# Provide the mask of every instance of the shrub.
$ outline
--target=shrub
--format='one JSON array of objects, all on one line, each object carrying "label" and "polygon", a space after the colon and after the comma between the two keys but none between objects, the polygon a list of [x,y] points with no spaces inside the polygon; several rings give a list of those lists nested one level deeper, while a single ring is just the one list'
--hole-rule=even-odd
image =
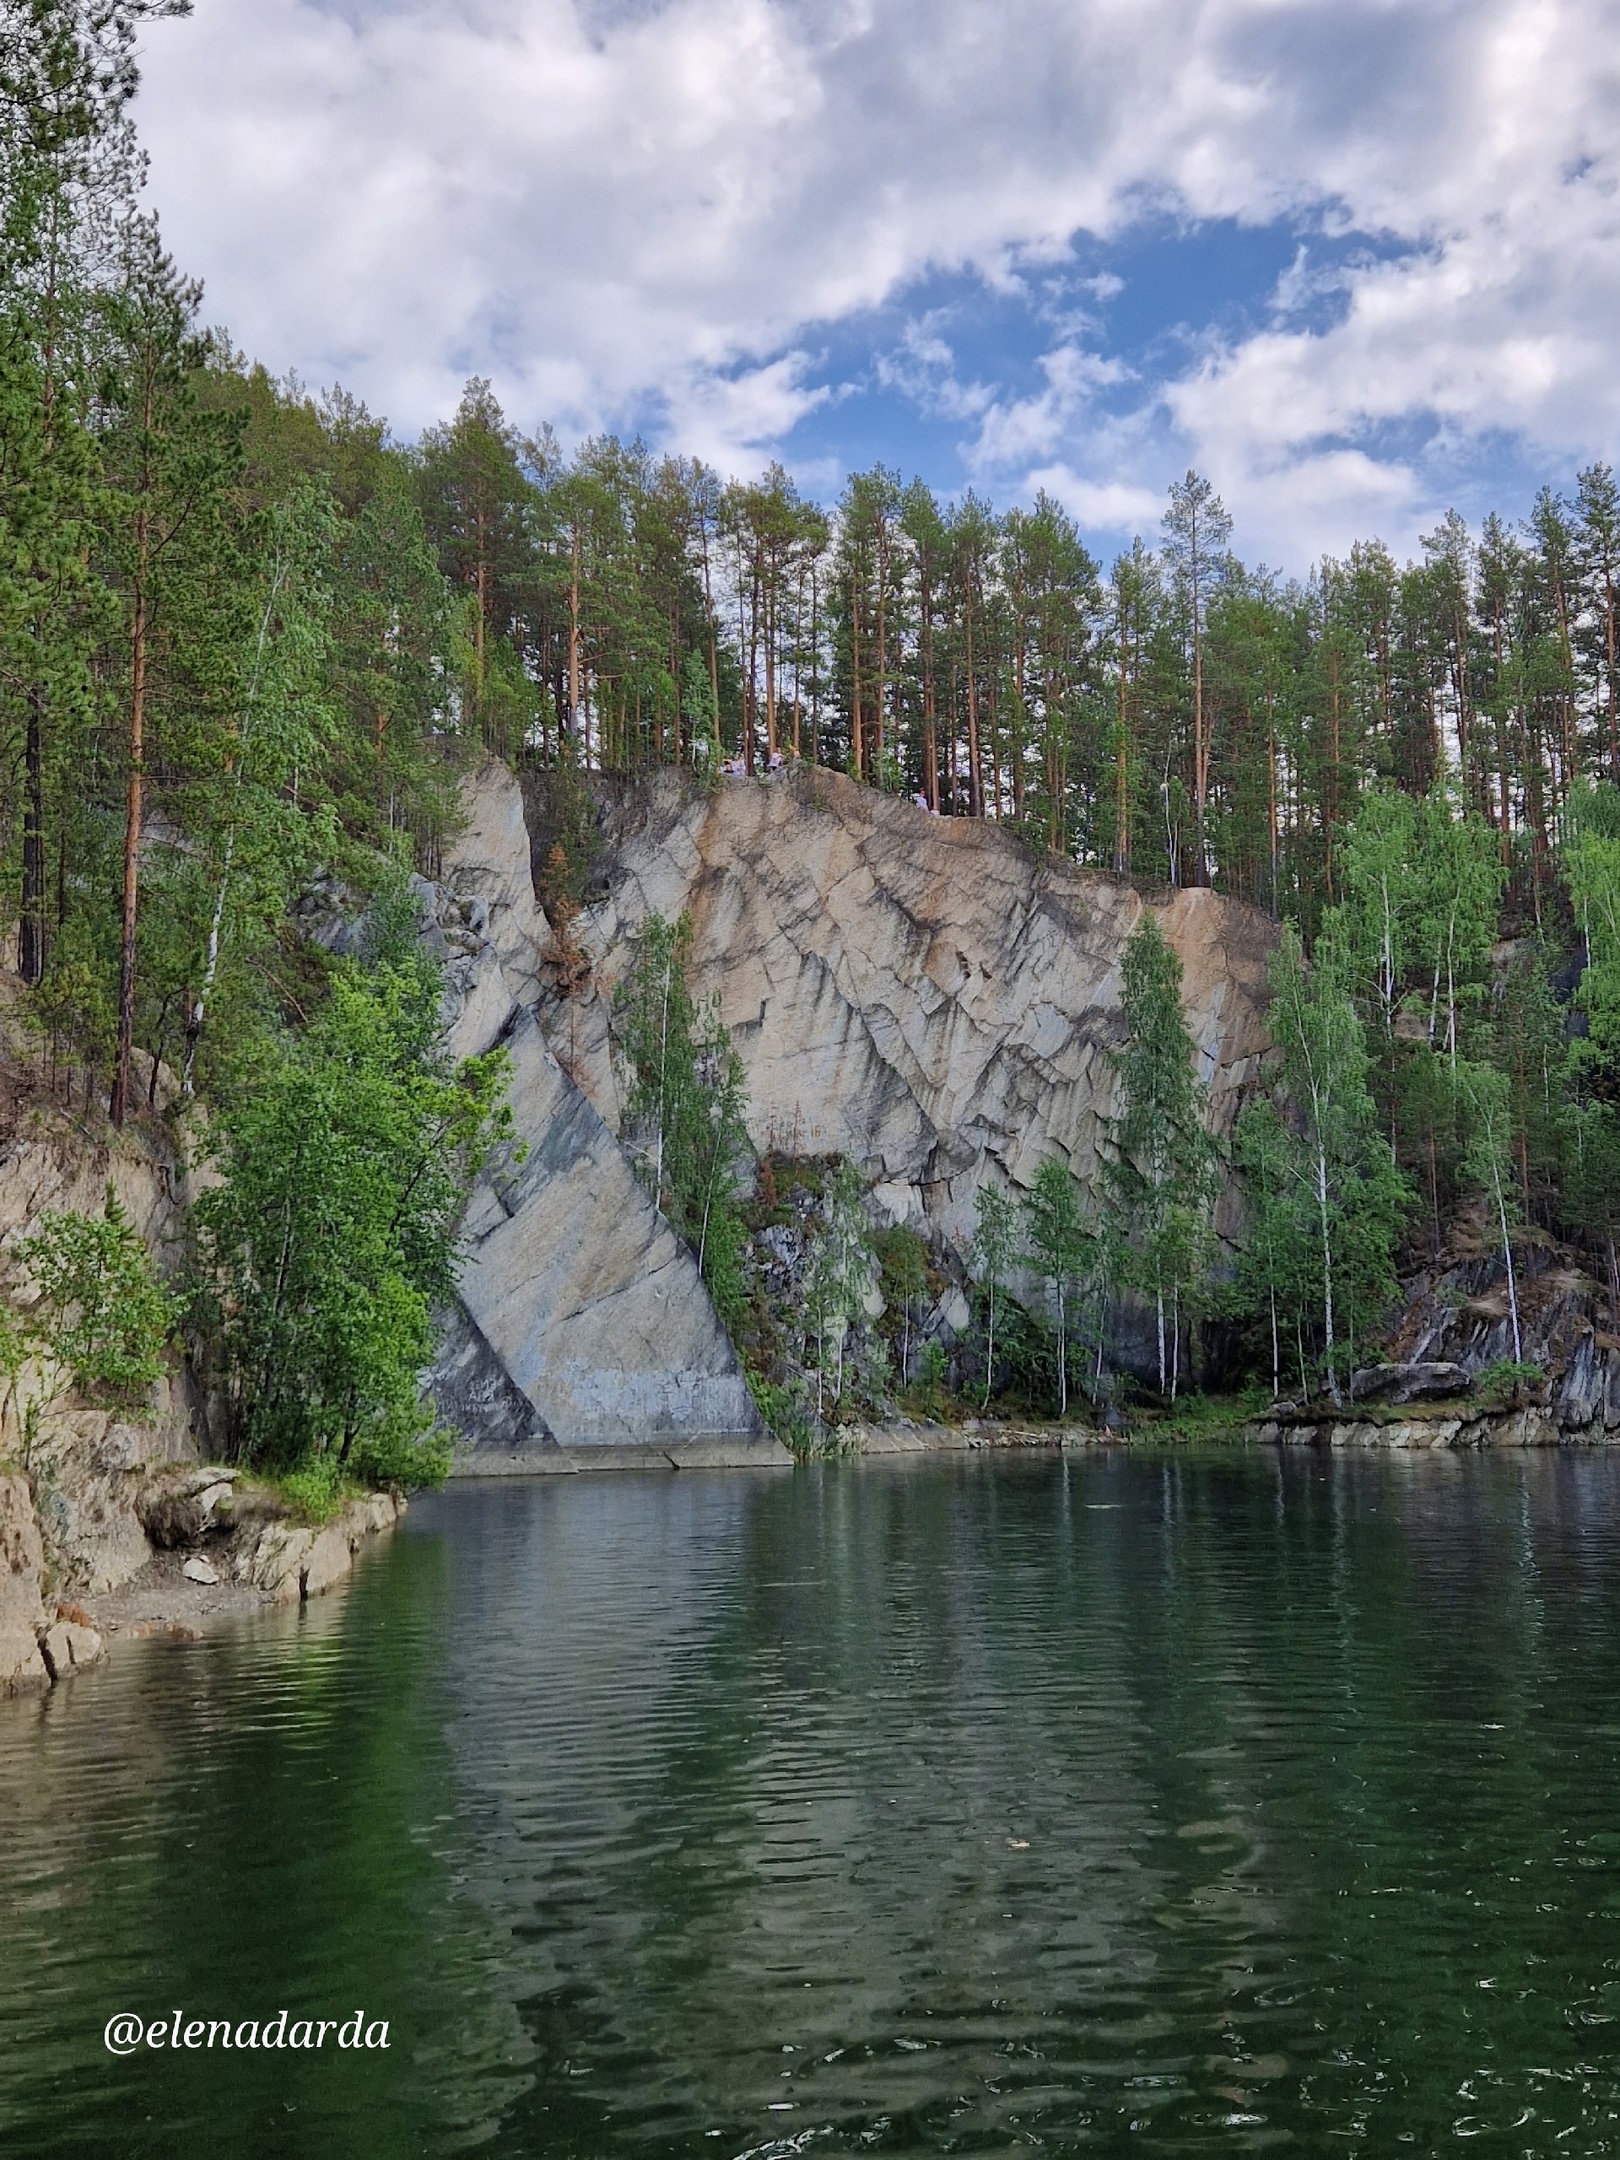
[{"label": "shrub", "polygon": [[80,1392],[130,1404],[143,1396],[164,1373],[166,1348],[179,1316],[176,1303],[156,1280],[148,1249],[109,1185],[103,1217],[99,1222],[78,1213],[45,1213],[35,1234],[18,1242],[17,1253],[39,1291],[39,1304],[12,1336],[25,1332],[71,1374]]}]

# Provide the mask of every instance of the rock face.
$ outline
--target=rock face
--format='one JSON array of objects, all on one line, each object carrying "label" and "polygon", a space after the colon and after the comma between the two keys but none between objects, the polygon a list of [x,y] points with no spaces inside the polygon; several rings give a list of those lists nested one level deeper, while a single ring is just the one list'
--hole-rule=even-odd
[{"label": "rock face", "polygon": [[41,1690],[51,1685],[51,1675],[38,1645],[47,1625],[40,1592],[43,1549],[28,1482],[21,1474],[0,1475],[0,1696]]},{"label": "rock face", "polygon": [[492,1164],[468,1205],[468,1264],[432,1382],[442,1413],[468,1437],[466,1468],[540,1466],[557,1445],[580,1457],[654,1443],[674,1461],[708,1459],[687,1443],[749,1437],[770,1450],[735,1356],[689,1253],[654,1210],[616,1137],[621,1108],[611,1052],[611,1002],[649,911],[693,917],[692,991],[717,998],[747,1071],[751,1139],[761,1153],[852,1157],[871,1179],[879,1211],[965,1242],[982,1178],[1029,1187],[1044,1156],[1057,1151],[1089,1179],[1115,1092],[1109,1053],[1122,1042],[1120,961],[1131,930],[1151,906],[1183,962],[1186,1005],[1220,1131],[1231,1125],[1267,1045],[1263,1022],[1272,927],[1253,910],[1203,891],[1144,898],[1132,887],[1038,855],[992,826],[942,820],[825,771],[702,792],[677,773],[617,792],[604,811],[596,902],[575,925],[587,966],[564,965],[536,896],[531,830],[516,781],[490,759],[463,786],[464,832],[447,855],[428,933],[449,961],[453,1053],[465,1056],[502,1041],[513,1056],[512,1107],[528,1156]]},{"label": "rock face", "polygon": [[[40,1388],[41,1374],[30,1364],[14,1388],[0,1387],[0,1460],[27,1461],[43,1536],[58,1579],[78,1592],[99,1593],[124,1583],[148,1561],[151,1552],[137,1511],[147,1478],[158,1467],[197,1460],[194,1426],[199,1415],[181,1372],[159,1382],[139,1412],[87,1405],[64,1385]],[[160,1120],[138,1114],[117,1134],[96,1114],[70,1113],[56,1097],[35,1086],[11,1017],[19,989],[16,978],[0,975],[0,1297],[31,1295],[12,1254],[18,1241],[35,1231],[47,1211],[101,1216],[110,1189],[150,1247],[160,1274],[173,1274],[185,1252],[187,1186],[172,1137]],[[37,1426],[25,1449],[21,1402],[36,1391]]]},{"label": "rock face", "polygon": [[465,1219],[468,1261],[432,1383],[441,1411],[469,1441],[467,1469],[544,1467],[547,1453],[682,1445],[702,1441],[752,1442],[762,1457],[788,1459],[764,1431],[739,1364],[691,1256],[654,1209],[609,1125],[560,1063],[534,1012],[548,988],[549,927],[535,897],[521,793],[512,776],[491,759],[463,788],[465,831],[448,854],[432,906],[449,961],[453,1054],[464,1057],[503,1042],[513,1061],[510,1097],[525,1159],[508,1149],[476,1185]]},{"label": "rock face", "polygon": [[[1582,1273],[1579,1255],[1538,1230],[1523,1230],[1515,1239],[1521,1359],[1543,1376],[1537,1391],[1558,1430],[1579,1441],[1620,1435],[1620,1336],[1612,1332],[1614,1317],[1607,1290]],[[1515,1349],[1504,1261],[1489,1228],[1478,1227],[1470,1240],[1466,1224],[1456,1226],[1457,1239],[1475,1249],[1435,1273],[1420,1275],[1403,1286],[1403,1311],[1387,1346],[1400,1371],[1444,1371],[1466,1386],[1491,1365],[1513,1358]]]},{"label": "rock face", "polygon": [[375,1492],[349,1502],[327,1524],[309,1527],[275,1519],[261,1526],[244,1525],[235,1556],[236,1578],[263,1593],[273,1603],[296,1603],[323,1594],[351,1573],[356,1553],[368,1538],[393,1527],[405,1510],[405,1501],[388,1492]]},{"label": "rock face", "polygon": [[[1202,889],[1144,897],[1131,886],[1035,853],[993,824],[943,819],[824,770],[764,781],[727,780],[711,795],[668,773],[622,795],[604,817],[606,897],[578,926],[602,996],[623,973],[646,913],[692,915],[694,994],[715,995],[747,1070],[751,1138],[759,1150],[802,1155],[849,1154],[866,1170],[890,1219],[927,1225],[954,1241],[970,1232],[976,1186],[988,1175],[1027,1189],[1044,1155],[1060,1152],[1083,1180],[1095,1175],[1099,1136],[1115,1102],[1109,1053],[1123,1042],[1120,965],[1125,944],[1145,909],[1154,912],[1183,965],[1185,1006],[1219,1133],[1228,1130],[1259,1073],[1273,928],[1256,910]],[[555,997],[541,1008],[554,1047],[570,1015]],[[611,1117],[594,1055],[582,1078]]]}]

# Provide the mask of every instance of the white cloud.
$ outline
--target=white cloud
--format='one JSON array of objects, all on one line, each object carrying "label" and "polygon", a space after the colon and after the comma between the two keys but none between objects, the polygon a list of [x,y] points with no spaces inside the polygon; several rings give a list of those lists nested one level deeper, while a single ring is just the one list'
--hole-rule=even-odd
[{"label": "white cloud", "polygon": [[1310,258],[1277,288],[1275,318],[1255,336],[1205,348],[1172,380],[1142,387],[1157,422],[1127,432],[1098,412],[1091,331],[1057,330],[1043,390],[1023,400],[959,375],[938,326],[887,362],[941,413],[979,423],[969,454],[975,473],[1058,470],[1115,504],[1195,457],[1276,553],[1343,545],[1364,515],[1419,523],[1432,507],[1421,459],[1384,453],[1379,432],[1439,423],[1450,447],[1502,429],[1553,455],[1600,454],[1620,436],[1620,374],[1610,357],[1620,292],[1620,10],[1612,0],[925,0],[199,0],[194,19],[150,31],[140,114],[170,243],[209,283],[209,309],[249,350],[320,383],[340,377],[409,431],[448,408],[466,373],[490,373],[515,419],[585,429],[661,400],[673,437],[752,464],[814,398],[803,354],[821,326],[891,299],[927,270],[969,269],[1004,291],[1026,290],[1081,231],[1117,236],[1147,209],[1255,222],[1284,217],[1380,236],[1380,254],[1339,269],[1340,319],[1312,328]]},{"label": "white cloud", "polygon": [[999,476],[1045,458],[1076,431],[1095,392],[1123,381],[1126,372],[1122,364],[1072,343],[1062,343],[1039,357],[1038,364],[1046,379],[1044,388],[1029,397],[993,402],[984,413],[976,438],[965,449],[966,462],[977,477]]}]

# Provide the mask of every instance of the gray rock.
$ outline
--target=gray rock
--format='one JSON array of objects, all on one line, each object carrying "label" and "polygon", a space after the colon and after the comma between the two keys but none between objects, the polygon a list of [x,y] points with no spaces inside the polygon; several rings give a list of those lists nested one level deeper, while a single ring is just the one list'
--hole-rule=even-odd
[{"label": "gray rock", "polygon": [[77,1672],[99,1662],[106,1652],[103,1640],[95,1629],[62,1619],[49,1628],[40,1640],[40,1651],[52,1683],[59,1684]]},{"label": "gray rock", "polygon": [[[1267,968],[1277,931],[1256,909],[1201,888],[1145,899],[1134,887],[1037,851],[985,821],[943,819],[824,770],[766,788],[729,785],[709,795],[666,773],[624,794],[604,822],[609,898],[579,920],[602,1006],[627,968],[646,912],[693,918],[691,989],[700,1000],[716,993],[747,1072],[749,1129],[756,1149],[853,1157],[872,1181],[878,1210],[964,1244],[973,1226],[975,1189],[986,1176],[1027,1190],[1042,1158],[1056,1151],[1089,1179],[1116,1083],[1109,1054],[1123,1040],[1120,963],[1125,943],[1144,912],[1153,911],[1184,966],[1184,1004],[1220,1133],[1229,1128],[1267,1053]],[[571,1002],[544,997],[540,1014],[555,1049]]]},{"label": "gray rock", "polygon": [[441,890],[452,894],[469,927],[482,923],[489,942],[453,982],[449,1019],[453,1054],[472,1055],[501,1039],[514,1061],[510,1100],[527,1158],[492,1161],[470,1199],[464,1223],[468,1259],[429,1384],[442,1416],[461,1433],[469,1470],[515,1467],[557,1448],[661,1446],[708,1436],[767,1438],[737,1360],[690,1253],[656,1211],[610,1127],[556,1053],[532,1011],[546,985],[550,930],[532,889],[527,828],[517,782],[489,759],[463,788],[464,830],[447,854]]},{"label": "gray rock", "polygon": [[139,1518],[149,1540],[160,1549],[169,1550],[196,1545],[225,1527],[220,1513],[227,1515],[237,1471],[208,1465],[189,1472],[175,1482],[164,1481],[147,1489],[138,1504]]},{"label": "gray rock", "polygon": [[1350,1393],[1355,1403],[1383,1401],[1398,1405],[1415,1400],[1438,1398],[1467,1393],[1470,1383],[1469,1374],[1461,1364],[1438,1361],[1426,1361],[1366,1368],[1354,1372]]},{"label": "gray rock", "polygon": [[217,1586],[221,1580],[218,1570],[208,1561],[199,1557],[191,1557],[183,1564],[181,1572],[185,1579],[203,1586]]},{"label": "gray rock", "polygon": [[791,1467],[793,1457],[778,1439],[768,1434],[758,1437],[739,1434],[698,1438],[670,1444],[664,1452],[677,1470],[771,1467]]},{"label": "gray rock", "polygon": [[[505,1040],[514,1062],[510,1096],[517,1131],[529,1142],[525,1162],[492,1163],[470,1201],[464,1228],[466,1255],[459,1297],[471,1322],[550,1434],[568,1450],[764,1431],[733,1349],[711,1303],[692,1255],[659,1215],[613,1135],[576,1085],[562,1072],[532,1014],[523,1013]],[[475,1430],[468,1437],[508,1444],[509,1430]]]},{"label": "gray rock", "polygon": [[1593,1335],[1589,1332],[1579,1342],[1570,1358],[1556,1398],[1555,1408],[1560,1424],[1571,1431],[1584,1429],[1600,1416],[1604,1401],[1606,1376],[1604,1360]]},{"label": "gray rock", "polygon": [[951,1284],[940,1298],[937,1309],[942,1330],[957,1337],[966,1334],[971,1324],[971,1312],[967,1298],[961,1288]]}]

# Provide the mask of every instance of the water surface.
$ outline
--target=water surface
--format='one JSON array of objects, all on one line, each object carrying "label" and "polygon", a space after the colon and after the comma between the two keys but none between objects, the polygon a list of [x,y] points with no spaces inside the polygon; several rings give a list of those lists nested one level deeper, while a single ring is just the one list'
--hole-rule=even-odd
[{"label": "water surface", "polygon": [[[936,1462],[475,1485],[424,1500],[344,1594],[206,1642],[133,1644],[41,1705],[0,1703],[0,2149],[9,2155],[716,2155],[1290,2151],[1620,2153],[1620,1464],[1601,1455],[1336,1461],[1251,1454]],[[101,2032],[113,2012],[242,2020],[386,2017],[388,2051],[106,2053]]]}]

